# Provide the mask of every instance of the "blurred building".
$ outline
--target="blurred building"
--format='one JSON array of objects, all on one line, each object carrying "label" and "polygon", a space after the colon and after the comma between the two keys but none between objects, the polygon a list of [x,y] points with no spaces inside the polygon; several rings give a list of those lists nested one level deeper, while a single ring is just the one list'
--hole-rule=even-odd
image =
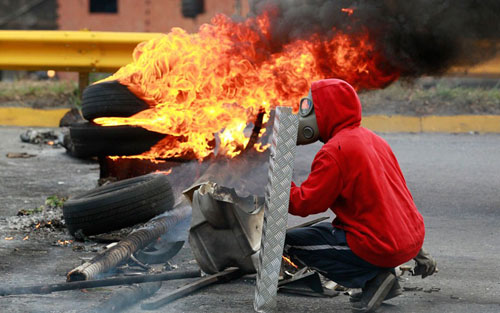
[{"label": "blurred building", "polygon": [[169,32],[172,27],[180,27],[190,32],[195,32],[201,24],[208,22],[216,13],[223,13],[230,16],[235,15],[246,15],[248,11],[248,0],[242,0],[57,0],[58,28],[62,30],[73,30],[88,29],[94,31],[154,32]]},{"label": "blurred building", "polygon": [[57,29],[57,0],[0,0],[0,29],[23,30],[23,29],[40,30],[48,30]]},{"label": "blurred building", "polygon": [[[201,24],[209,22],[212,17],[218,13],[223,13],[229,16],[245,16],[249,11],[248,0],[0,0],[0,29],[24,30],[80,30],[103,31],[132,32],[169,32],[172,27],[180,27],[190,32],[196,32]],[[0,78],[11,80],[27,76],[27,71],[0,71]],[[78,74],[58,72],[58,77],[65,79],[76,79]],[[43,76],[45,72],[40,72]]]},{"label": "blurred building", "polygon": [[[52,30],[57,29],[57,0],[0,0],[0,30]],[[0,80],[14,80],[28,75],[27,71],[0,71]],[[30,72],[29,74],[35,77],[45,77],[47,72]]]},{"label": "blurred building", "polygon": [[[143,32],[157,32],[168,33],[172,27],[180,27],[190,32],[196,32],[201,24],[210,22],[211,18],[218,13],[223,13],[229,16],[239,15],[244,17],[249,11],[248,0],[57,0],[58,30],[80,30],[85,29],[93,31]],[[77,79],[77,73],[57,73],[60,79]]]}]

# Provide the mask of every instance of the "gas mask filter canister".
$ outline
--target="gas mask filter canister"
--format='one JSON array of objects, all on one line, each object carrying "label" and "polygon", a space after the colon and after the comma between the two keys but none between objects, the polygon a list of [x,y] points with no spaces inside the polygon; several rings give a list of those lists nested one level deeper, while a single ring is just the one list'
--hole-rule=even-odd
[{"label": "gas mask filter canister", "polygon": [[314,107],[311,90],[310,89],[308,96],[300,100],[299,109],[299,121],[297,141],[297,145],[304,145],[312,143],[319,139],[319,131],[317,123],[316,116],[314,111]]}]

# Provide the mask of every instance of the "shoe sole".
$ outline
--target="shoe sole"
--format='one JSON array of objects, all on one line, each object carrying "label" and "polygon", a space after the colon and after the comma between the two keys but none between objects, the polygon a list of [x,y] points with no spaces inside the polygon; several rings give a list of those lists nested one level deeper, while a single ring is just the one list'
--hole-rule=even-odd
[{"label": "shoe sole", "polygon": [[352,312],[361,313],[372,312],[372,310],[376,310],[381,304],[385,299],[396,279],[394,275],[391,274],[385,278],[378,289],[372,297],[366,306],[362,308],[352,308]]},{"label": "shoe sole", "polygon": [[[386,301],[394,298],[399,296],[403,294],[403,293],[402,289],[397,289],[395,292],[391,293],[390,291],[384,299],[383,301]],[[350,296],[348,300],[352,303],[360,302],[361,300],[361,296],[359,297],[354,297]]]},{"label": "shoe sole", "polygon": [[403,293],[402,289],[398,289],[397,291],[392,294],[388,294],[384,300],[383,301],[389,300],[399,296],[403,294]]}]

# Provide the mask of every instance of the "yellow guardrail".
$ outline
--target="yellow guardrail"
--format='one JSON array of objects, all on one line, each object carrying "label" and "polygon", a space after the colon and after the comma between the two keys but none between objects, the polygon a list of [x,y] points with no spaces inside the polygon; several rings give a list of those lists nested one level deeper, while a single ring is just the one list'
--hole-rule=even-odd
[{"label": "yellow guardrail", "polygon": [[[88,72],[113,72],[132,60],[132,52],[138,43],[163,35],[159,33],[111,32],[77,31],[22,31],[0,30],[0,69],[13,70],[43,70],[72,71],[80,73],[79,85],[81,92],[88,84]],[[481,116],[435,117],[371,116],[364,119],[364,123],[367,127],[383,132],[388,131],[441,132],[461,132],[473,129],[482,132],[500,132],[500,116]],[[0,125],[23,125],[40,126],[57,125],[64,111],[52,110],[48,112],[42,111],[31,114],[30,109],[18,108],[0,108]],[[471,68],[452,68],[447,75],[465,75],[492,77],[500,77],[500,55],[487,62]],[[39,117],[35,120],[30,120],[31,115]],[[44,119],[43,123],[38,119],[41,115]]]},{"label": "yellow guardrail", "polygon": [[19,70],[47,70],[85,72],[113,72],[132,60],[132,52],[138,43],[163,35],[159,33],[108,32],[80,31],[8,31],[0,31],[0,69]]},{"label": "yellow guardrail", "polygon": [[[88,84],[89,72],[113,72],[122,66],[129,63],[132,59],[132,51],[139,43],[163,35],[159,33],[113,32],[78,31],[33,31],[1,30],[0,35],[0,69],[13,70],[50,70],[79,72],[79,83],[80,93]],[[452,68],[448,75],[465,75],[491,77],[500,77],[500,55],[487,62],[472,68]]]},{"label": "yellow guardrail", "polygon": [[485,52],[485,56],[491,51],[497,51],[496,55],[492,55],[485,61],[478,64],[474,66],[457,66],[450,68],[446,74],[449,75],[464,76],[483,77],[487,77],[496,78],[500,77],[500,41],[490,40],[478,40],[474,41],[469,41],[468,44],[476,47],[477,50],[481,49]]},{"label": "yellow guardrail", "polygon": [[[85,72],[113,72],[131,61],[133,50],[138,43],[163,35],[159,33],[113,32],[79,31],[32,31],[0,30],[0,69],[23,70],[49,70]],[[500,76],[500,54],[487,62],[474,67],[453,67],[448,74],[467,74],[489,76]]]},{"label": "yellow guardrail", "polygon": [[132,61],[132,51],[139,43],[163,35],[159,33],[111,32],[77,31],[19,31],[8,30],[0,32],[0,69],[9,70],[50,70],[79,72],[79,88],[81,94],[89,82],[89,72],[113,72]]}]

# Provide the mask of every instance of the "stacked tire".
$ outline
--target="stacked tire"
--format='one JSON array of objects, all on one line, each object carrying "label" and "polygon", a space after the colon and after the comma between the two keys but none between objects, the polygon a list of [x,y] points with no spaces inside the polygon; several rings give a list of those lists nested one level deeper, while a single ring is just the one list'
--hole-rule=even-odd
[{"label": "stacked tire", "polygon": [[86,88],[82,95],[82,113],[83,117],[87,122],[72,124],[69,128],[69,134],[65,139],[65,146],[69,154],[76,157],[85,158],[97,156],[105,156],[136,155],[147,151],[159,141],[166,136],[160,133],[152,132],[140,127],[126,126],[115,126],[103,127],[91,122],[93,119],[101,117],[129,117],[150,107],[145,102],[134,94],[125,86],[116,81],[108,81],[92,85]]},{"label": "stacked tire", "polygon": [[166,135],[146,130],[140,127],[124,126],[116,126],[104,127],[88,122],[86,123],[71,125],[69,133],[72,145],[70,154],[75,157],[84,158],[98,156],[112,156],[137,155],[147,151]]},{"label": "stacked tire", "polygon": [[[165,212],[174,209],[174,195],[166,175],[153,173],[119,181],[96,188],[71,198],[64,203],[63,214],[66,226],[71,235],[78,239],[83,239],[90,236],[121,229],[145,222]],[[92,85],[84,90],[82,97],[82,115],[85,120],[70,124],[68,133],[64,143],[68,153],[73,156],[83,158],[99,156],[112,156],[137,155],[147,151],[165,136],[139,127],[125,126],[117,126],[103,127],[92,122],[95,118],[104,117],[129,117],[150,107],[116,80]],[[179,252],[183,245],[183,241],[176,242],[155,242],[144,249],[137,252],[136,257],[143,262],[152,263],[165,262]]]},{"label": "stacked tire", "polygon": [[99,117],[128,117],[149,108],[147,104],[130,91],[127,87],[116,81],[108,81],[88,86],[83,92],[82,97],[82,114],[85,119],[89,121]]},{"label": "stacked tire", "polygon": [[135,225],[138,223],[145,222],[156,216],[172,209],[174,205],[174,194],[166,175],[153,173],[120,181],[96,188],[71,198],[64,203],[63,214],[66,226],[72,236],[79,235],[89,236],[116,230]]}]

